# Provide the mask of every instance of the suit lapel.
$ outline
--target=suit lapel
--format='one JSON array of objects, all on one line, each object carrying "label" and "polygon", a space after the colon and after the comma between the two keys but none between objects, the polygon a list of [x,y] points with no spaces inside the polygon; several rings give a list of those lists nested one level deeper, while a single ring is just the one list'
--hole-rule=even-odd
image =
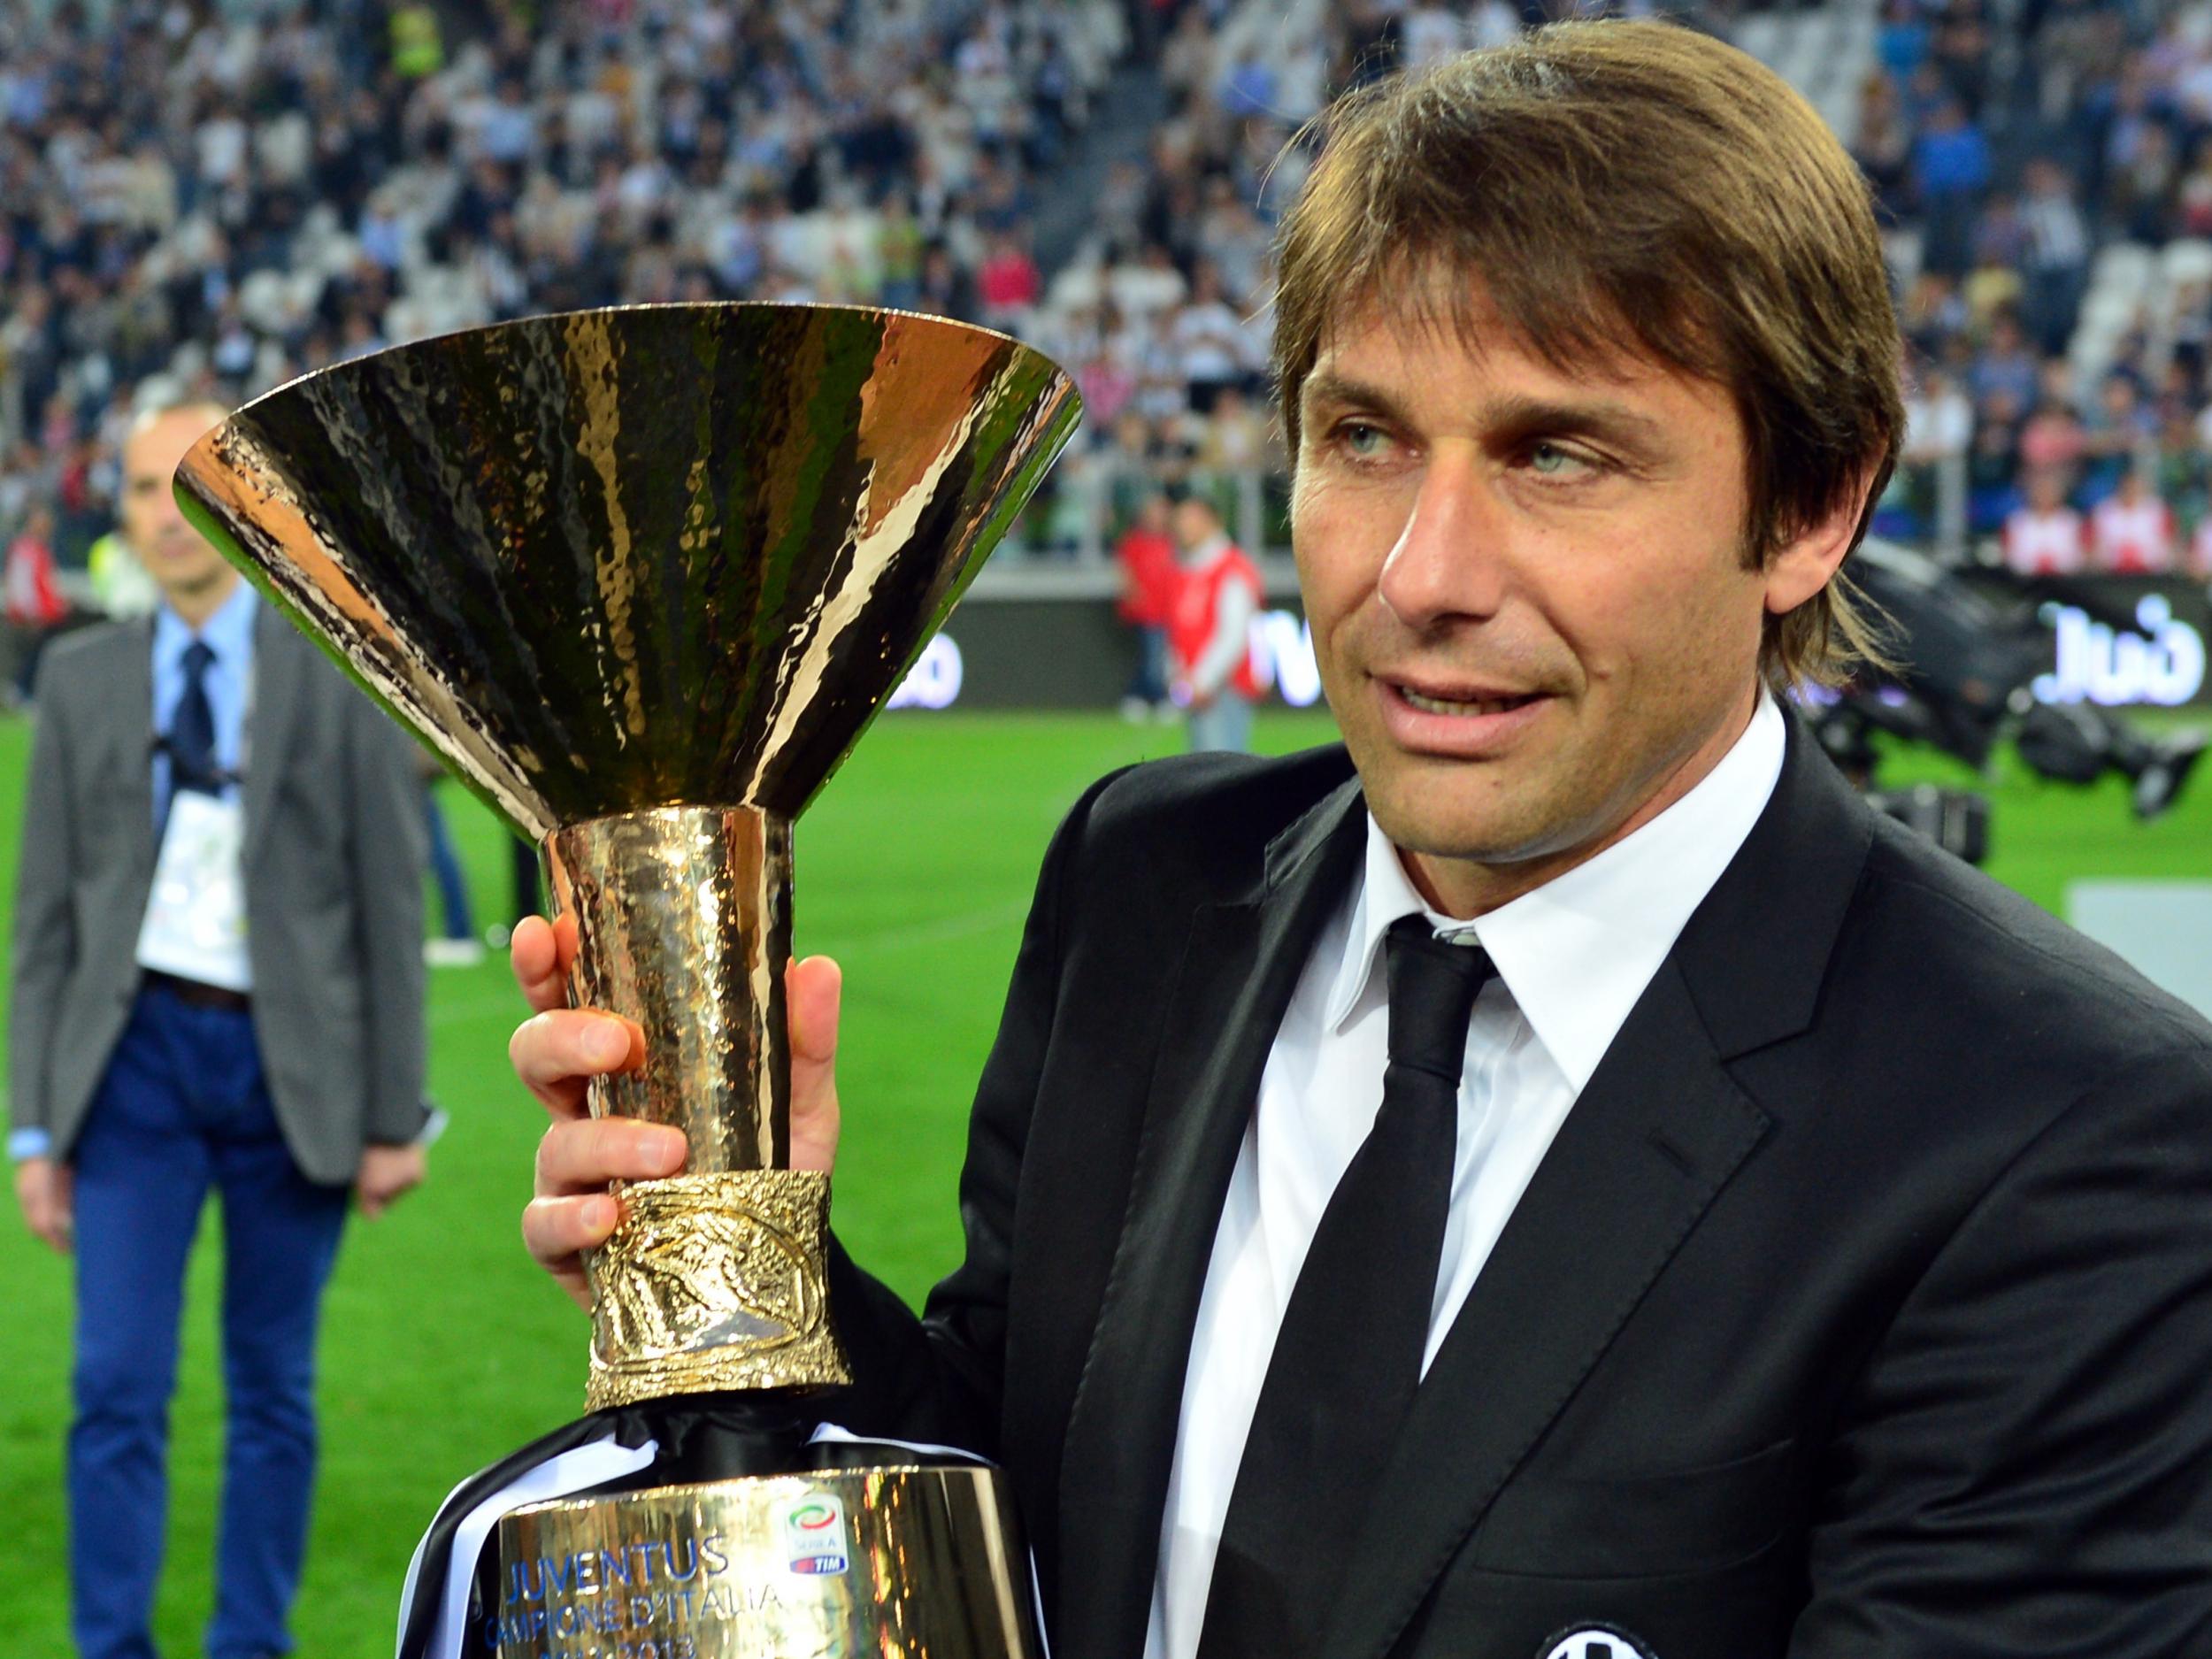
[{"label": "suit lapel", "polygon": [[1252,895],[1196,912],[1168,997],[1175,1010],[1148,1089],[1128,1212],[1069,1423],[1061,1471],[1062,1606],[1056,1621],[1063,1659],[1121,1659],[1141,1649],[1194,1325],[1229,1180],[1273,1037],[1317,934],[1355,877],[1365,824],[1356,780],[1334,791],[1271,846],[1266,882]]},{"label": "suit lapel", "polygon": [[154,860],[152,772],[155,739],[151,658],[153,630],[150,621],[141,621],[119,628],[111,649],[113,695],[101,699],[104,706],[113,711],[104,742],[107,752],[101,764],[112,775],[115,808],[134,829],[137,864],[150,876]]},{"label": "suit lapel", "polygon": [[243,846],[250,861],[272,817],[277,785],[283,773],[286,755],[298,725],[310,649],[269,603],[256,608],[251,701],[248,710],[242,786]]},{"label": "suit lapel", "polygon": [[1793,718],[1783,774],[1753,833],[1693,917],[1574,1105],[1508,1223],[1419,1391],[1402,1444],[1382,1474],[1369,1522],[1350,1542],[1349,1586],[1321,1648],[1327,1659],[1377,1659],[1387,1653],[1505,1483],[1592,1371],[1653,1282],[1768,1130],[1770,1118],[1732,1078],[1725,1063],[1807,1028],[1871,836],[1867,812]]}]

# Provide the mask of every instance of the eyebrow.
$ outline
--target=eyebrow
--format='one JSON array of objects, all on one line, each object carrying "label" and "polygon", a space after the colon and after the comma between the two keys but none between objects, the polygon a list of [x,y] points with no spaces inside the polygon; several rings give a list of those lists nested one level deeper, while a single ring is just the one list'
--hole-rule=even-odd
[{"label": "eyebrow", "polygon": [[1383,388],[1339,374],[1332,370],[1318,370],[1310,374],[1301,388],[1299,402],[1302,413],[1325,404],[1367,409],[1401,424],[1412,424],[1400,403]]},{"label": "eyebrow", "polygon": [[[1602,398],[1568,400],[1516,395],[1487,401],[1478,411],[1483,428],[1510,442],[1549,433],[1575,434],[1649,451],[1663,448],[1666,434],[1663,423],[1618,401]],[[1400,425],[1415,426],[1402,402],[1385,388],[1322,369],[1310,376],[1300,394],[1302,411],[1328,405],[1368,409]]]}]

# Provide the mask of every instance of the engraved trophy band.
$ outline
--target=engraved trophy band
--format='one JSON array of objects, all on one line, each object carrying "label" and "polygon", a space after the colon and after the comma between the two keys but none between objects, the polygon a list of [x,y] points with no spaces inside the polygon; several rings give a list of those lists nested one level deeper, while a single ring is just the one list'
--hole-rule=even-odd
[{"label": "engraved trophy band", "polygon": [[990,1468],[888,1465],[685,1486],[518,1509],[500,1521],[501,1573],[495,1603],[484,1609],[483,1645],[507,1659],[837,1659],[864,1655],[937,1659],[1041,1659],[1027,1563],[1003,1475]]}]

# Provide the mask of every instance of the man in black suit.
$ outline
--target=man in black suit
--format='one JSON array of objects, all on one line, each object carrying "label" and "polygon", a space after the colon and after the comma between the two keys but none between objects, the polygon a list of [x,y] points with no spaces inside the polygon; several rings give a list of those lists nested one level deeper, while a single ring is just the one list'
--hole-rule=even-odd
[{"label": "man in black suit", "polygon": [[[1118,774],[1084,796],[1051,845],[977,1104],[961,1196],[968,1256],[918,1318],[841,1257],[833,1295],[860,1382],[833,1411],[859,1430],[973,1445],[1011,1471],[1035,1548],[1055,1653],[1080,1659],[1306,1655],[1490,1659],[2170,1656],[2212,1647],[2212,1031],[2106,955],[1863,806],[1779,706],[1778,690],[1839,673],[1867,634],[1838,575],[1897,452],[1896,333],[1863,182],[1809,107],[1741,53],[1657,24],[1564,25],[1340,104],[1281,240],[1276,334],[1302,585],[1342,748],[1271,762],[1196,757]],[[683,1156],[674,1132],[577,1118],[583,1076],[624,1063],[628,1034],[602,1014],[559,1011],[559,946],[540,924],[516,936],[517,971],[540,1014],[517,1034],[517,1068],[556,1111],[525,1233],[557,1273],[618,1221],[606,1179],[668,1173]],[[811,960],[791,973],[795,1163],[826,1169],[835,1141],[835,969]]]}]

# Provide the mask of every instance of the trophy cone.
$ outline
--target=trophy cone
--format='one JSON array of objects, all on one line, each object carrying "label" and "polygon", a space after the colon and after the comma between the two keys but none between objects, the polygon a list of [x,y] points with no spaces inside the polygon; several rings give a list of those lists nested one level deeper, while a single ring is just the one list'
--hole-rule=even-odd
[{"label": "trophy cone", "polygon": [[745,805],[792,819],[830,776],[1026,499],[1072,428],[1078,409],[1068,378],[1043,357],[999,334],[930,318],[845,308],[741,304],[641,306],[526,319],[387,350],[304,377],[249,404],[194,447],[177,474],[184,508],[205,533],[499,812],[533,839],[591,818],[675,804]]},{"label": "trophy cone", "polygon": [[[646,1065],[592,1087],[591,1110],[678,1125],[691,1145],[684,1174],[626,1189],[625,1223],[590,1263],[595,1301],[590,1401],[595,1409],[717,1390],[810,1388],[848,1379],[826,1302],[826,1178],[791,1171],[783,973],[790,956],[791,826],[885,702],[1066,442],[1079,411],[1070,381],[1050,361],[1000,334],[929,318],[845,308],[742,304],[635,307],[533,319],[390,349],[304,377],[246,406],[192,449],[176,477],[187,516],[511,825],[542,845],[558,905],[579,927],[571,998],[634,1018],[646,1032]],[[689,1497],[683,1513],[705,1526],[709,1500]]]}]

